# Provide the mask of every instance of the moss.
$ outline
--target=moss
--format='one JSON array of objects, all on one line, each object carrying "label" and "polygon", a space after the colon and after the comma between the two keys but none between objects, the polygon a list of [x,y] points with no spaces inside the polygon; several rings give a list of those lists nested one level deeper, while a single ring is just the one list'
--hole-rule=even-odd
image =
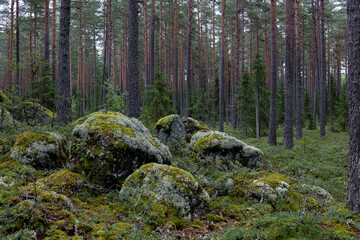
[{"label": "moss", "polygon": [[209,221],[216,222],[224,222],[225,220],[223,216],[218,215],[211,213],[207,214],[206,213],[205,218],[208,219]]},{"label": "moss", "polygon": [[59,171],[54,173],[47,177],[39,180],[39,182],[45,185],[50,189],[58,193],[64,194],[70,196],[75,193],[85,188],[85,179],[82,175],[69,171],[71,170],[65,169],[63,169]]},{"label": "moss", "polygon": [[199,152],[204,150],[208,148],[217,147],[215,146],[221,147],[220,142],[219,141],[218,145],[214,145],[216,140],[218,140],[222,138],[222,136],[217,134],[213,134],[208,137],[203,138],[197,141],[193,148],[194,151]]},{"label": "moss", "polygon": [[159,119],[155,125],[154,129],[157,130],[162,129],[160,128],[169,129],[170,127],[172,122],[172,118],[171,117],[172,115],[168,116],[164,117],[160,119]]},{"label": "moss", "polygon": [[49,169],[58,168],[64,165],[67,158],[68,152],[68,148],[67,143],[65,138],[58,135],[54,133],[48,132],[34,131],[30,130],[22,133],[15,136],[16,140],[13,146],[10,150],[9,154],[11,158],[18,162],[25,164],[34,166],[35,168],[44,169]]},{"label": "moss", "polygon": [[0,89],[0,103],[3,102],[4,102],[9,99]]}]

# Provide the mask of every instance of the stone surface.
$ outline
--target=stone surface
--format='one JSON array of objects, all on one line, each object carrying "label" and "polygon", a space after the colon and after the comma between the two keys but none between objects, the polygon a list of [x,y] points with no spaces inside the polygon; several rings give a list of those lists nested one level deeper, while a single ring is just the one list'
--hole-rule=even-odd
[{"label": "stone surface", "polygon": [[27,131],[0,141],[0,152],[9,149],[8,153],[3,157],[26,165],[30,165],[38,169],[54,169],[63,167],[65,165],[69,152],[69,150],[66,138],[54,133],[45,131],[34,131],[30,130],[32,131]]},{"label": "stone surface", "polygon": [[88,179],[94,183],[110,187],[114,184],[120,184],[128,176],[141,166],[147,163],[153,162],[169,164],[172,156],[167,146],[163,145],[158,139],[153,137],[145,126],[141,122],[136,119],[127,117],[120,113],[112,112],[96,112],[78,120],[72,134],[72,161],[76,170],[85,174]]},{"label": "stone surface", "polygon": [[178,168],[154,163],[143,165],[143,166],[127,178],[119,195],[127,196],[132,196],[140,199],[141,204],[147,204],[152,203],[159,206],[156,208],[171,207],[175,208],[176,216],[189,221],[193,216],[204,212],[208,208],[210,200],[208,193],[204,190],[190,173]]},{"label": "stone surface", "polygon": [[207,126],[192,118],[189,118],[174,114],[175,115],[170,115],[160,119],[156,124],[154,130],[156,135],[162,142],[168,146],[172,146],[177,145],[182,141],[189,143],[192,135],[199,131],[211,131]]},{"label": "stone surface", "polygon": [[231,161],[237,161],[244,166],[251,168],[255,168],[262,162],[263,158],[263,154],[261,150],[252,146],[250,146],[239,140],[225,133],[214,131],[210,131],[204,132],[200,131],[194,134],[189,145],[191,149],[195,152],[200,154],[200,156],[205,156],[215,158],[221,160],[223,166],[219,166],[224,170],[228,170],[232,165]]},{"label": "stone surface", "polygon": [[53,112],[39,104],[40,103],[28,102],[21,102],[21,103],[14,107],[11,111],[12,112],[15,119],[19,121],[27,123],[30,125],[36,125],[40,123],[43,123],[50,120],[54,117],[56,117],[56,116]]}]

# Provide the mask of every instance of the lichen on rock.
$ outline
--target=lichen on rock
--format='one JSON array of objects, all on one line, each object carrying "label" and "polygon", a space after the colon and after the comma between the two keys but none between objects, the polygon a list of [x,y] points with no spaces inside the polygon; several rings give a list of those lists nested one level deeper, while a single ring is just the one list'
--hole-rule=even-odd
[{"label": "lichen on rock", "polygon": [[72,134],[72,138],[73,142],[72,147],[73,162],[76,170],[82,172],[92,181],[106,186],[110,186],[114,184],[120,184],[125,178],[142,165],[146,163],[153,162],[169,164],[172,156],[168,148],[157,139],[152,136],[149,131],[141,122],[136,119],[127,117],[120,113],[112,112],[96,112],[85,117],[75,127]]},{"label": "lichen on rock", "polygon": [[156,135],[162,142],[168,146],[173,146],[177,144],[182,141],[189,143],[192,135],[199,131],[210,131],[209,127],[202,123],[194,119],[189,117],[185,117],[175,114],[159,119],[154,128],[154,131]]},{"label": "lichen on rock", "polygon": [[39,123],[43,123],[54,118],[56,118],[56,114],[54,113],[50,110],[41,105],[41,104],[33,102],[25,101],[26,102],[22,102],[14,107],[13,108],[11,112],[12,112],[15,119],[22,122],[26,122],[31,125],[35,125]]},{"label": "lichen on rock", "polygon": [[223,166],[220,167],[224,170],[228,170],[229,166],[231,166],[231,161],[238,161],[244,166],[251,168],[255,168],[261,163],[263,158],[263,154],[261,150],[252,146],[250,146],[239,140],[225,133],[220,132],[216,131],[199,131],[192,136],[189,146],[194,152],[198,153],[202,156],[206,156],[228,161],[228,163],[224,162]]},{"label": "lichen on rock", "polygon": [[59,135],[55,133],[44,131],[34,131],[30,130],[32,131],[27,131],[14,136],[16,140],[13,145],[10,149],[8,154],[10,158],[20,163],[33,166],[38,169],[55,169],[64,166],[68,156],[69,150],[67,143],[66,138]]},{"label": "lichen on rock", "polygon": [[[181,169],[175,167],[153,163],[144,165],[127,178],[120,193],[126,200],[126,198],[135,200],[139,198],[139,208],[143,207],[150,203],[155,204],[155,208],[150,207],[158,216],[164,220],[168,214],[169,210],[173,211],[172,217],[178,218],[186,220],[191,220],[193,216],[203,213],[208,208],[210,201],[209,195],[199,184],[191,174]],[[128,205],[131,207],[132,203]],[[161,219],[157,220],[161,222]]]}]

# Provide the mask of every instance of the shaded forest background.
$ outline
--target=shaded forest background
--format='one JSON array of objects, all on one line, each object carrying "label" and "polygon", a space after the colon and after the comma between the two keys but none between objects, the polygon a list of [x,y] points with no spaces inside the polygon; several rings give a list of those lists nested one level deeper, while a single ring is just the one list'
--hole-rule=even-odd
[{"label": "shaded forest background", "polygon": [[[271,43],[271,12],[270,1],[259,1],[234,0],[222,1],[145,0],[139,2],[139,81],[142,111],[141,118],[147,125],[170,113],[178,113],[196,118],[215,126],[224,124],[239,128],[244,135],[260,137],[268,134],[270,115],[270,89]],[[295,70],[292,74],[293,109],[300,109],[292,117],[297,128],[308,127],[312,129],[321,127],[321,134],[325,135],[325,123],[329,124],[331,130],[347,131],[347,100],[345,86],[347,75],[347,38],[345,1],[297,1],[292,14],[294,22],[292,63]],[[73,115],[75,119],[93,111],[104,109],[126,112],[127,72],[128,1],[101,1],[90,0],[86,1],[71,1],[70,62],[70,77]],[[1,2],[0,56],[1,62],[0,88],[14,99],[36,101],[51,110],[55,111],[55,84],[57,76],[57,57],[60,1],[9,0]],[[285,35],[285,1],[276,1],[277,50],[276,67],[276,125],[284,123],[285,109],[286,42]],[[302,136],[296,131],[297,137]]]}]

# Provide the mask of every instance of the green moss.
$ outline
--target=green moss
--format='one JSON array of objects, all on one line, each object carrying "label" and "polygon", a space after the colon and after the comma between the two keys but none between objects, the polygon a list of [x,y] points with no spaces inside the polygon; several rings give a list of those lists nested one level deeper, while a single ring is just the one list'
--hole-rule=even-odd
[{"label": "green moss", "polygon": [[[214,141],[222,138],[222,136],[217,134],[213,134],[208,137],[200,139],[196,142],[193,148],[194,151],[196,152],[200,152],[210,147],[216,147],[213,145]],[[219,146],[220,148],[220,145]]]},{"label": "green moss", "polygon": [[206,219],[210,220],[208,221],[217,222],[221,222],[225,221],[224,217],[222,216],[211,213],[205,215]]},{"label": "green moss", "polygon": [[169,129],[170,127],[172,122],[172,118],[171,117],[172,115],[169,116],[167,116],[160,119],[158,121],[155,125],[154,129],[157,130],[162,129],[160,128]]},{"label": "green moss", "polygon": [[58,193],[64,194],[70,196],[70,195],[80,191],[81,189],[85,188],[85,179],[82,175],[69,171],[71,170],[65,169],[63,169],[59,171],[54,173],[47,177],[39,180],[39,182],[45,185],[50,189]]},{"label": "green moss", "polygon": [[8,98],[0,89],[0,102],[5,102],[3,101],[8,100]]},{"label": "green moss", "polygon": [[278,173],[265,171],[260,171],[262,172],[253,173],[249,173],[248,178],[251,179],[257,180],[259,182],[265,182],[273,188],[277,188],[281,183],[282,182],[290,183],[290,179]]}]

